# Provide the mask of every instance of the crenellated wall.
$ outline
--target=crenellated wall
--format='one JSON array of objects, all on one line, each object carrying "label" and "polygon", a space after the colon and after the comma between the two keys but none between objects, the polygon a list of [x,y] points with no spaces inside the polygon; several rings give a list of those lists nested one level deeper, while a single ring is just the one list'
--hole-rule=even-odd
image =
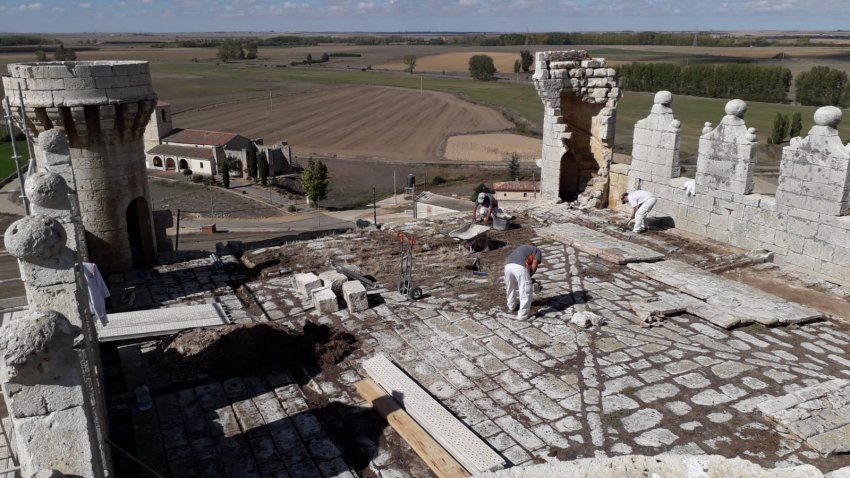
[{"label": "crenellated wall", "polygon": [[652,192],[659,198],[652,215],[671,217],[678,228],[747,249],[765,249],[775,252],[779,260],[823,275],[840,283],[850,283],[850,145],[842,145],[836,129],[841,120],[842,111],[834,107],[820,108],[814,115],[815,125],[805,138],[795,138],[783,150],[777,196],[753,194],[753,173],[757,158],[755,130],[745,125],[746,102],[732,99],[726,106],[726,114],[716,128],[707,123],[700,140],[694,196],[690,196],[684,188],[687,178],[679,176],[678,152],[681,130],[671,108],[672,96],[667,92],[659,92],[650,115],[636,124],[631,167],[620,166],[611,181],[612,187],[622,188],[624,174],[627,190],[644,189]]},{"label": "crenellated wall", "polygon": [[594,59],[584,50],[537,52],[533,81],[544,106],[544,114],[541,176],[541,193],[546,200],[574,202],[583,207],[601,207],[606,199],[608,180],[608,169],[613,157],[612,147],[614,139],[617,105],[620,95],[615,69],[607,67],[604,59]]}]

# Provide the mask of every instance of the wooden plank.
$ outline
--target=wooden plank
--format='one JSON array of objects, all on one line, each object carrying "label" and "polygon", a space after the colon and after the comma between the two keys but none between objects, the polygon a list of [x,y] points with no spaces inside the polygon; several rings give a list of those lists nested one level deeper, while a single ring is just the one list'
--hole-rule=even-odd
[{"label": "wooden plank", "polygon": [[355,386],[359,394],[373,406],[389,423],[439,478],[467,477],[471,475],[411,417],[399,405],[385,390],[372,380],[367,378],[356,383]]}]

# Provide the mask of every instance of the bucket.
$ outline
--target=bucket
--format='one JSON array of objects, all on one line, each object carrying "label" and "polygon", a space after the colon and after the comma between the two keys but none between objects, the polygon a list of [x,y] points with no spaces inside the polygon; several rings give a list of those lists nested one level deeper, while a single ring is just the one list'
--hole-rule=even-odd
[{"label": "bucket", "polygon": [[505,218],[497,216],[493,216],[493,229],[500,231],[505,231],[510,227],[511,219],[509,218]]}]

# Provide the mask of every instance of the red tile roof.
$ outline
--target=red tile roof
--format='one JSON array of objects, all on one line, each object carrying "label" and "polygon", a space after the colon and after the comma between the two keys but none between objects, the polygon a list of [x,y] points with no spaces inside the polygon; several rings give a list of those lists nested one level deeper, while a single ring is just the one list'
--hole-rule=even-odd
[{"label": "red tile roof", "polygon": [[493,189],[497,191],[531,192],[535,191],[539,191],[539,182],[533,181],[509,181],[503,182],[495,183]]},{"label": "red tile roof", "polygon": [[223,146],[231,141],[238,136],[236,133],[199,130],[187,129],[181,129],[161,139],[164,142],[213,146]]},{"label": "red tile roof", "polygon": [[204,147],[179,146],[175,145],[169,145],[159,144],[147,151],[147,154],[156,155],[163,157],[170,156],[197,159],[204,159],[212,161],[215,158],[213,149]]}]

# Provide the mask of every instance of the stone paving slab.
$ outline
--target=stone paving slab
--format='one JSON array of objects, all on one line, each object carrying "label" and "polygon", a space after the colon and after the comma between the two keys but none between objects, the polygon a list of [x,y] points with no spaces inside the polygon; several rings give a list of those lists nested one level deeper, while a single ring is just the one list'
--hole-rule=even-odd
[{"label": "stone paving slab", "polygon": [[[814,309],[790,302],[742,283],[713,274],[680,261],[671,260],[654,263],[629,264],[628,267],[664,284],[704,301],[707,305],[720,309],[722,319],[717,319],[717,324],[726,327],[754,322],[766,325],[790,324],[804,322],[823,317],[822,313]],[[709,314],[713,312],[707,308],[704,313]],[[731,320],[726,314],[735,318]]]},{"label": "stone paving slab", "polygon": [[850,451],[850,380],[834,379],[820,384],[800,389],[785,395],[762,402],[756,406],[766,417],[777,425],[781,431],[787,431],[799,438],[823,455],[829,455]]},{"label": "stone paving slab", "polygon": [[664,259],[664,255],[643,246],[618,239],[604,233],[572,223],[562,223],[535,230],[540,235],[573,247],[579,250],[607,261],[619,264],[656,261]]}]

